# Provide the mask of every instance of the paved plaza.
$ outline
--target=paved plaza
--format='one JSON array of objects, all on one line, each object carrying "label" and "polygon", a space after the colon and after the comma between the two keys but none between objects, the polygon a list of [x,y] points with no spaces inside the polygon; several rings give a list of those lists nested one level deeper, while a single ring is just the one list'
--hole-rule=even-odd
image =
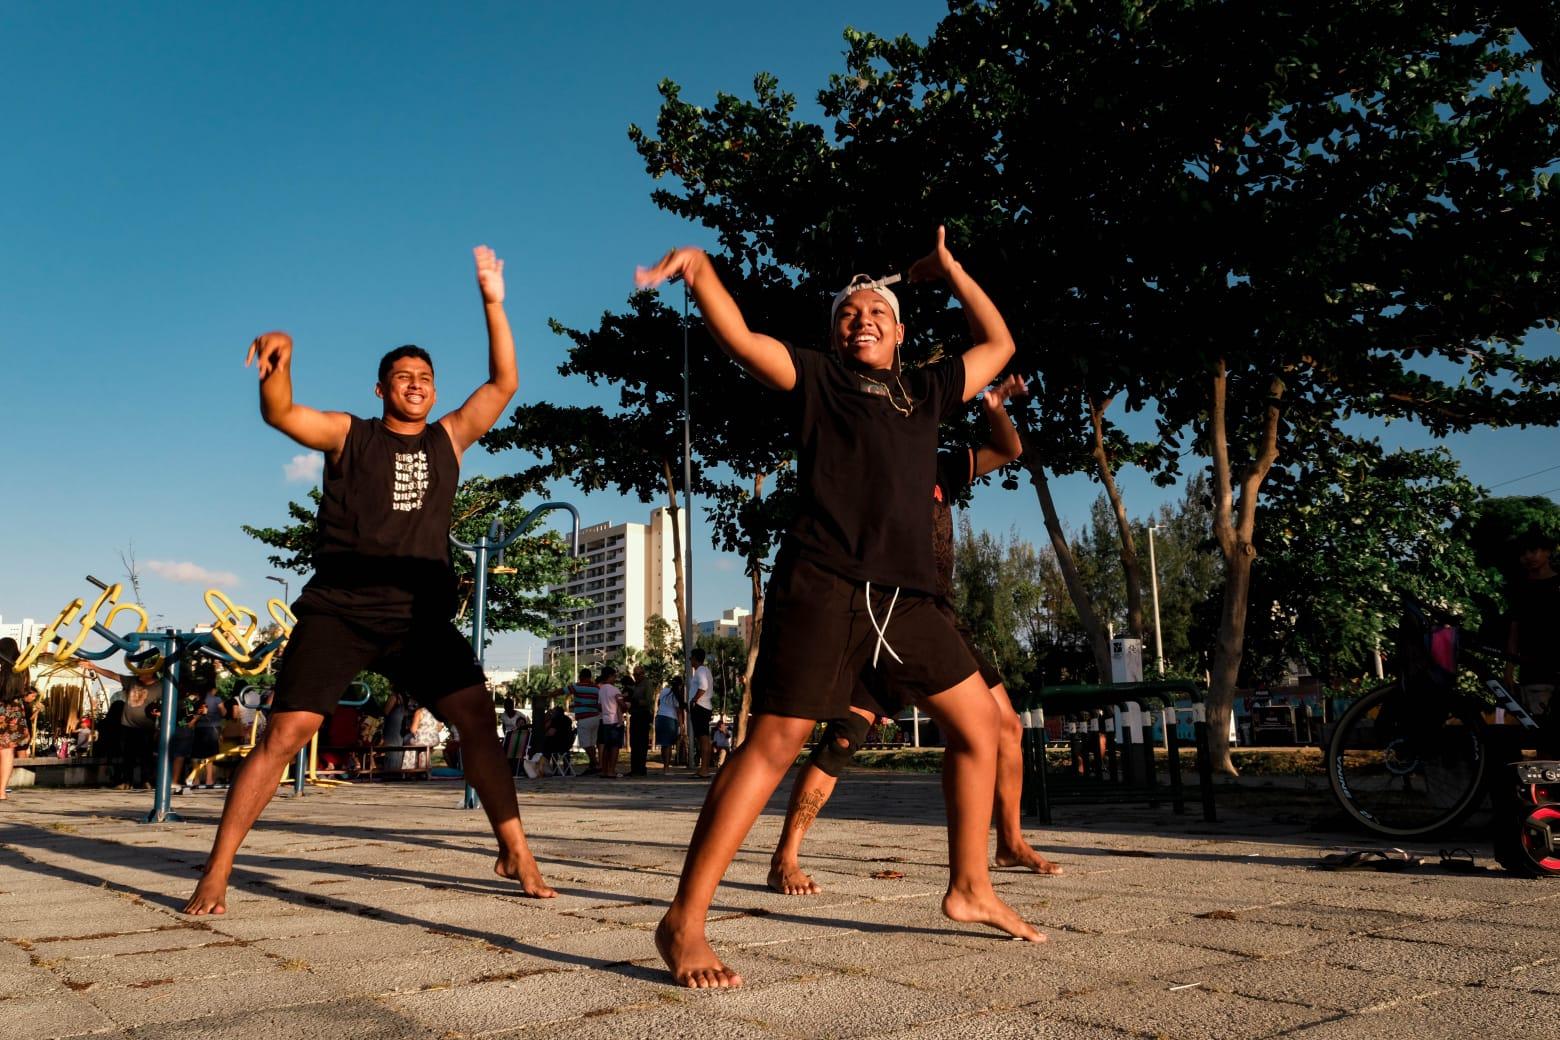
[{"label": "paved plaza", "polygon": [[667,984],[650,933],[673,890],[704,786],[690,779],[555,779],[522,786],[521,805],[543,871],[561,895],[548,903],[523,899],[491,874],[491,844],[483,815],[459,810],[454,782],[348,787],[275,801],[241,854],[226,916],[193,920],[177,914],[211,839],[223,795],[199,791],[175,799],[184,823],[142,826],[149,793],[22,789],[0,812],[0,1033],[10,1040],[82,1036],[238,1040],[496,1037],[580,1038],[829,1037],[987,1038],[1442,1037],[1560,1037],[1560,885],[1497,874],[1457,875],[1432,866],[1402,873],[1326,873],[1311,866],[1328,847],[1369,841],[1311,830],[1304,816],[1259,803],[1226,804],[1218,824],[1146,809],[1070,807],[1031,840],[1067,867],[1059,879],[1000,870],[999,891],[1050,936],[1042,946],[1009,941],[939,916],[946,860],[937,777],[853,772],[814,828],[804,859],[827,894],[806,899],[772,894],[763,883],[783,804],[777,795],[717,895],[711,939],[749,983],[740,991],[690,992]]}]

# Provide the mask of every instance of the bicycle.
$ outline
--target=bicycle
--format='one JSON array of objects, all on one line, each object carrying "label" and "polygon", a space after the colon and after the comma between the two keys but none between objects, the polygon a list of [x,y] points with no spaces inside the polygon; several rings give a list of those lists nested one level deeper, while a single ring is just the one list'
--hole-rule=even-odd
[{"label": "bicycle", "polygon": [[[1547,746],[1554,736],[1497,678],[1484,678],[1482,695],[1457,688],[1456,680],[1463,633],[1456,619],[1405,596],[1399,636],[1399,678],[1364,694],[1340,716],[1328,743],[1326,761],[1331,789],[1340,806],[1364,827],[1388,837],[1422,837],[1454,826],[1478,810],[1492,792],[1501,793],[1494,779],[1509,762],[1511,774],[1497,803],[1496,856],[1508,868],[1531,874],[1560,874],[1560,804],[1560,762],[1524,759],[1524,752]],[[1503,650],[1478,646],[1481,651],[1505,657]]]}]

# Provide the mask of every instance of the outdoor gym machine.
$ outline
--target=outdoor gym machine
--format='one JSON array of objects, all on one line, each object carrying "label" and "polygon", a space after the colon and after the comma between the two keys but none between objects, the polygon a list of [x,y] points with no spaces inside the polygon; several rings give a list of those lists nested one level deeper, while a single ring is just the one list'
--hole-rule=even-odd
[{"label": "outdoor gym machine", "polygon": [[[504,573],[503,551],[529,529],[534,521],[549,511],[560,510],[568,512],[572,518],[571,555],[577,557],[579,552],[580,518],[577,510],[571,503],[549,502],[538,506],[525,516],[512,531],[506,534],[500,518],[493,519],[486,534],[469,543],[463,542],[452,533],[449,538],[453,546],[472,555],[475,571],[475,584],[471,634],[472,647],[480,668],[485,660],[485,635],[487,612],[488,576],[491,553],[497,554],[491,565],[495,572]],[[479,808],[478,796],[468,781],[465,785],[461,809]]]},{"label": "outdoor gym machine", "polygon": [[[172,766],[169,750],[178,715],[180,677],[183,663],[197,654],[205,654],[241,677],[263,673],[286,640],[294,620],[285,602],[268,600],[267,611],[283,632],[273,639],[261,641],[258,613],[235,605],[218,589],[207,590],[205,600],[215,619],[207,632],[147,631],[148,618],[143,608],[133,603],[118,603],[124,588],[118,583],[107,585],[89,574],[86,580],[102,591],[89,610],[81,598],[71,601],[18,656],[16,668],[29,667],[46,652],[62,663],[74,657],[97,662],[123,651],[128,666],[140,676],[161,675],[161,707],[158,722],[158,754],[153,805],[143,822],[152,823],[182,819],[170,809]],[[135,628],[118,634],[112,628],[121,613],[134,615]],[[101,650],[82,650],[89,635],[96,634],[108,644]],[[78,627],[73,637],[65,634],[72,624]]]}]

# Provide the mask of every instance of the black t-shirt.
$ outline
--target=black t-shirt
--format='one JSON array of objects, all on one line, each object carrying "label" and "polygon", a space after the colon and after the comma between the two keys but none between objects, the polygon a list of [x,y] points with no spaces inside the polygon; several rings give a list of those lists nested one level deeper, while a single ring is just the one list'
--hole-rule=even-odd
[{"label": "black t-shirt", "polygon": [[459,478],[459,462],[446,429],[435,422],[414,436],[390,432],[379,419],[365,420],[354,416],[339,461],[326,463],[318,519],[321,541],[314,574],[297,601],[298,613],[325,612],[367,621],[408,620],[414,617],[449,619],[454,613],[455,585],[448,541],[453,501]]},{"label": "black t-shirt", "polygon": [[1511,589],[1511,618],[1518,626],[1518,651],[1520,659],[1520,680],[1524,683],[1555,683],[1560,677],[1560,574],[1545,579],[1516,581]]},{"label": "black t-shirt", "polygon": [[937,457],[936,481],[933,497],[933,524],[934,554],[937,576],[936,593],[938,597],[951,602],[953,597],[954,539],[952,516],[952,503],[973,480],[974,452],[968,449],[940,451]]},{"label": "black t-shirt", "polygon": [[798,454],[799,511],[782,548],[849,579],[931,593],[938,586],[932,554],[932,516],[926,505],[928,491],[935,483],[937,433],[943,419],[962,405],[965,374],[961,356],[903,373],[896,379],[891,372],[858,373],[845,367],[833,354],[788,346],[798,378],[791,395]]}]

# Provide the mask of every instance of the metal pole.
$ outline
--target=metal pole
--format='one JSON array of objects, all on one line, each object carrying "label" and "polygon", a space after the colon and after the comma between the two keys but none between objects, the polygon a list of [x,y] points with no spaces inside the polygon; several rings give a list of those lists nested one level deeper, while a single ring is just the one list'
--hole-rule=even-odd
[{"label": "metal pole", "polygon": [[683,281],[683,384],[684,500],[682,542],[684,551],[684,652],[686,673],[694,645],[693,594],[693,560],[691,530],[691,410],[690,401],[690,362],[688,329],[689,315],[689,293],[687,282]]},{"label": "metal pole", "polygon": [[[485,635],[488,589],[488,561],[491,548],[502,541],[500,518],[494,517],[486,536],[478,538],[475,543],[475,584],[471,642],[479,667],[483,667],[485,655]],[[480,801],[475,790],[467,779],[464,787],[462,809],[474,809],[480,807]],[[473,739],[475,735],[462,735],[463,744]],[[465,774],[465,765],[463,760],[462,767],[463,779]]]},{"label": "metal pole", "polygon": [[1162,678],[1165,672],[1163,653],[1156,557],[1154,535],[1157,525],[1149,525],[1148,531],[1152,597],[1156,643],[1156,656],[1158,673]]},{"label": "metal pole", "polygon": [[182,820],[180,816],[171,810],[172,765],[170,749],[180,707],[178,684],[180,668],[178,657],[179,642],[173,629],[168,629],[164,634],[161,649],[167,662],[163,671],[161,711],[158,728],[158,753],[154,783],[154,804],[144,822],[155,823]]}]

